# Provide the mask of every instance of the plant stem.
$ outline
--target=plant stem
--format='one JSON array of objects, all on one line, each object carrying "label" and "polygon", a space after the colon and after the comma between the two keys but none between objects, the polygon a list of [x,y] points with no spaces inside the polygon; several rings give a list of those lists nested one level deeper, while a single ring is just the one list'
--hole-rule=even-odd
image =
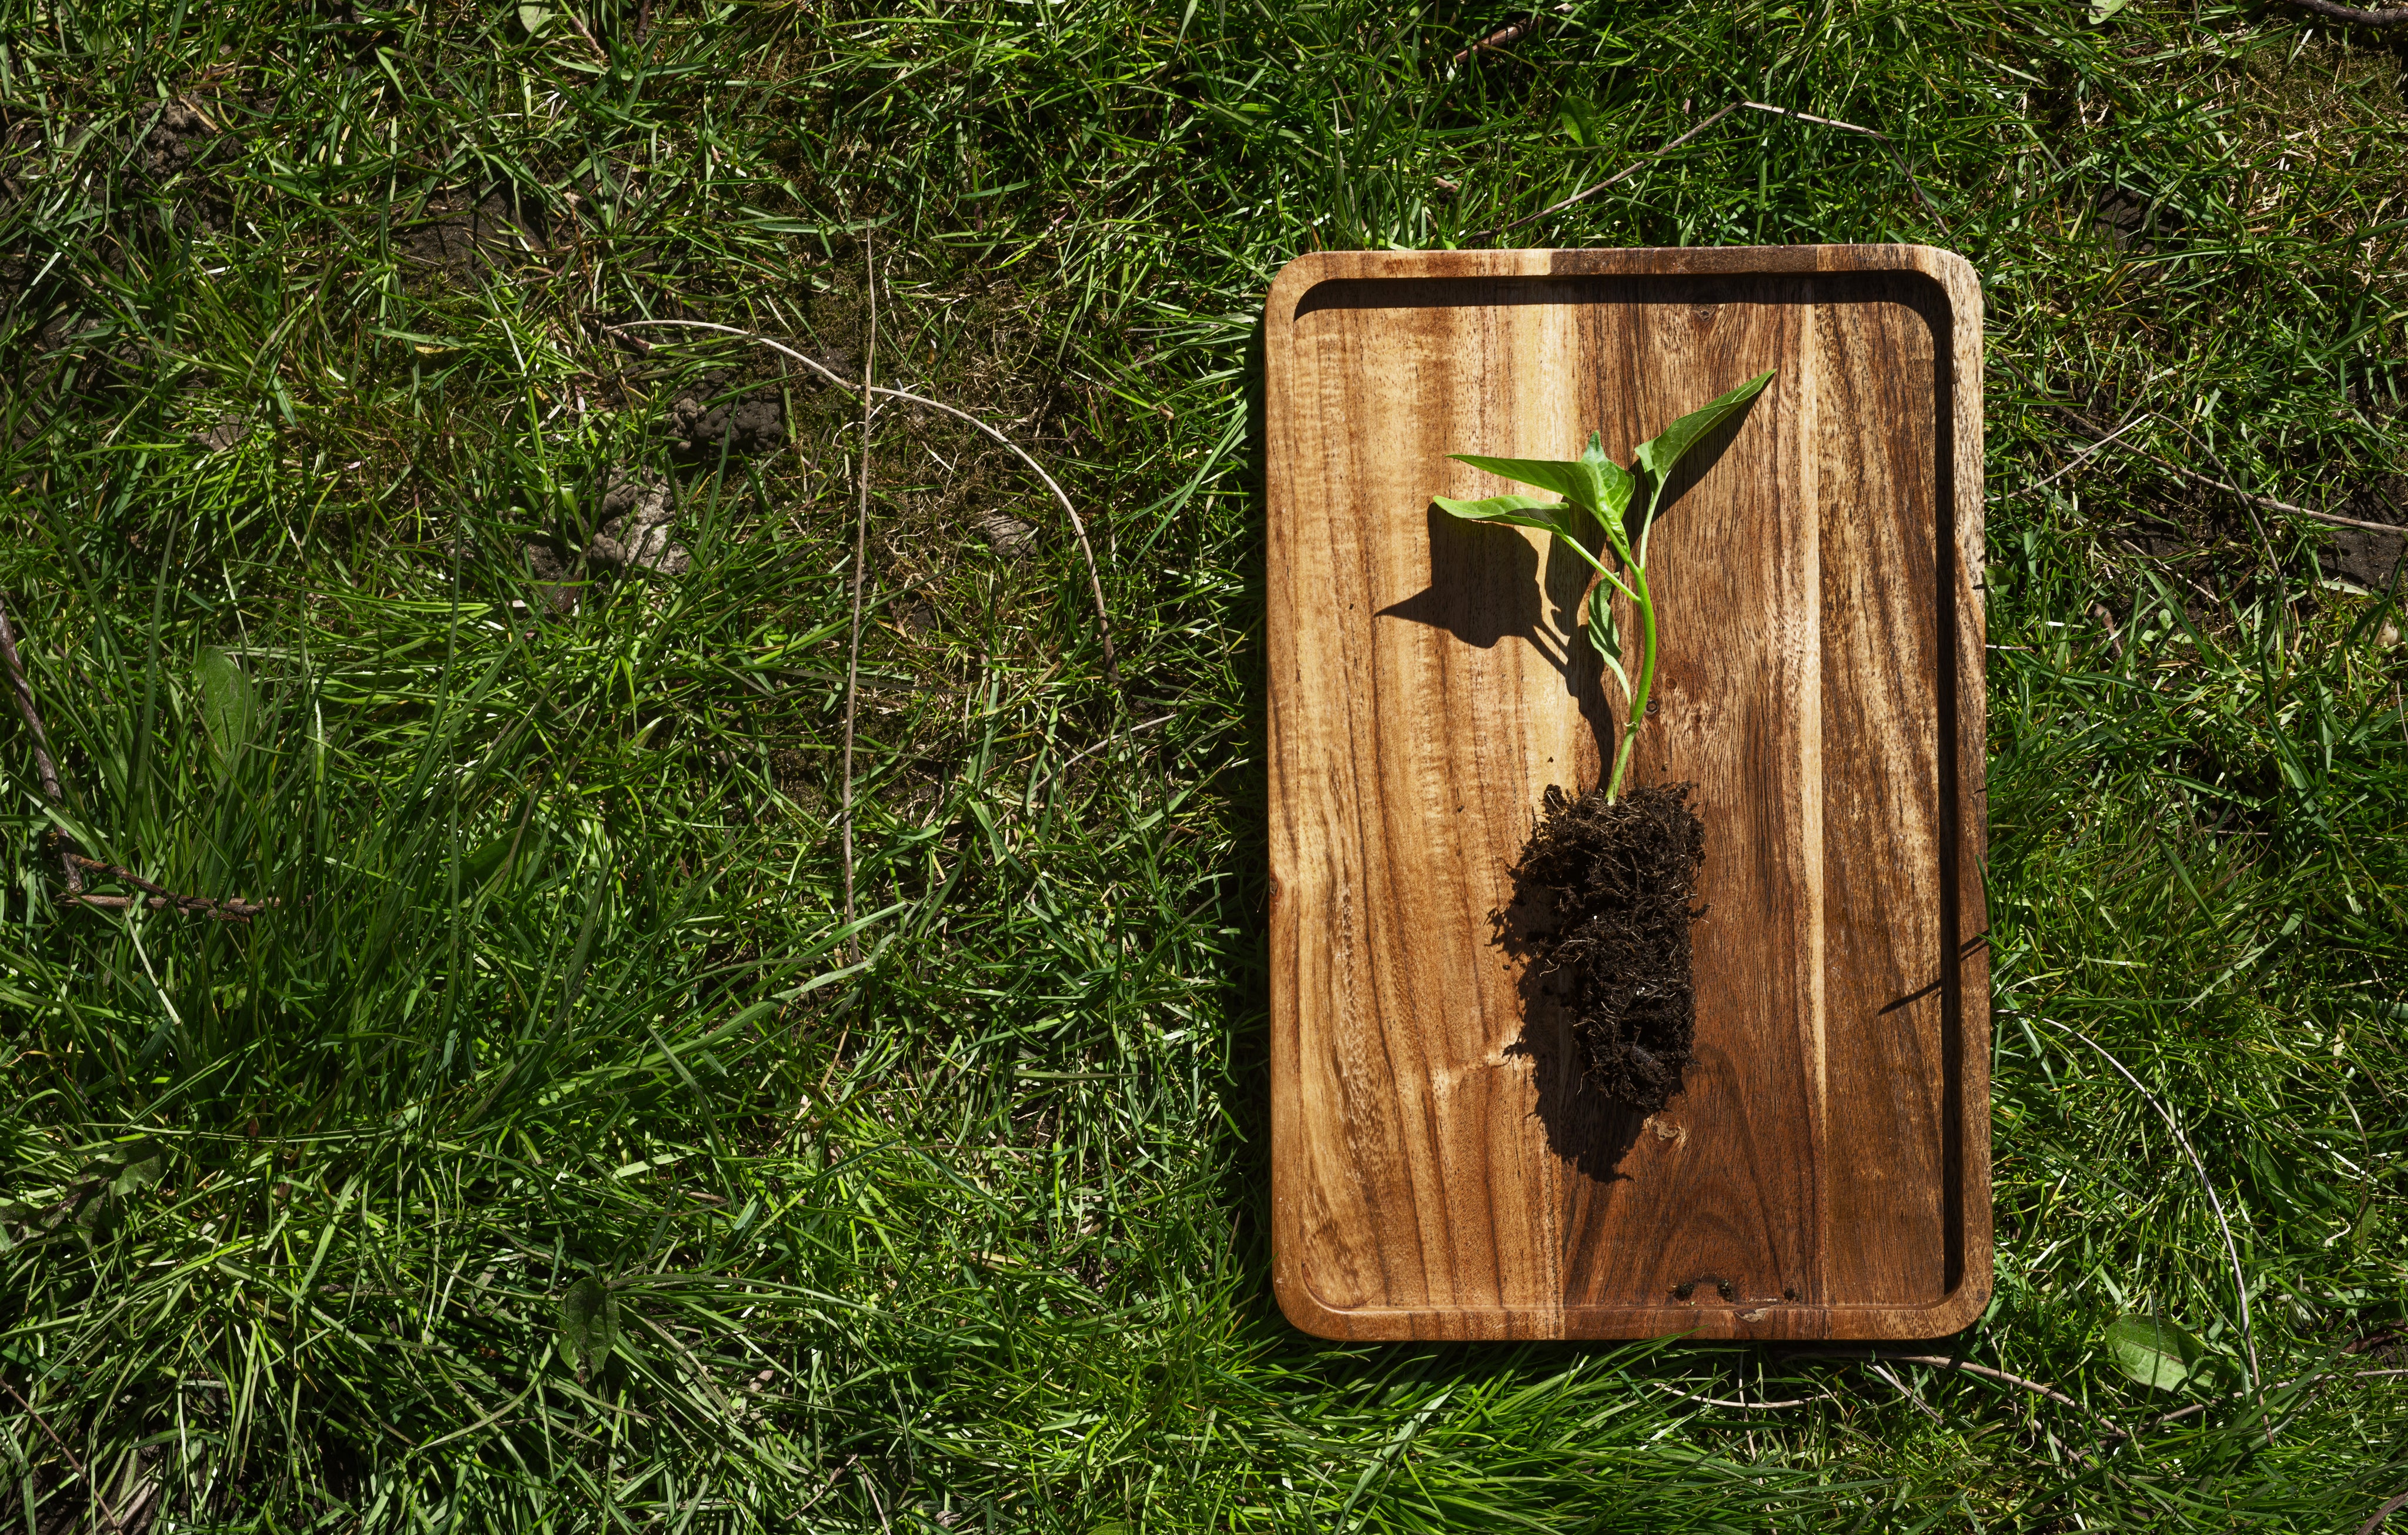
[{"label": "plant stem", "polygon": [[1632,595],[1640,616],[1641,631],[1641,670],[1631,696],[1630,710],[1605,794],[1609,805],[1618,800],[1639,727],[1647,709],[1656,665],[1657,633],[1656,613],[1643,566],[1633,560],[1627,565],[1633,585]]}]

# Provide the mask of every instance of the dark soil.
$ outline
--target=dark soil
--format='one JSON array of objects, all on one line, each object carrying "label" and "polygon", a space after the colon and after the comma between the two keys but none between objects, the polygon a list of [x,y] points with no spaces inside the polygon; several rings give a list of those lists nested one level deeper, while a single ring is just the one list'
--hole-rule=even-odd
[{"label": "dark soil", "polygon": [[774,369],[760,366],[749,380],[735,370],[719,370],[707,376],[671,402],[666,417],[673,453],[681,464],[714,463],[723,451],[733,460],[778,451],[787,440],[783,401]]},{"label": "dark soil", "polygon": [[173,200],[175,227],[187,234],[223,234],[233,225],[233,201],[220,182],[217,165],[226,157],[222,136],[212,120],[197,107],[179,101],[166,104],[144,135],[134,160],[138,181],[146,191]]},{"label": "dark soil", "polygon": [[1690,927],[1704,911],[1694,905],[1705,828],[1687,802],[1690,784],[1644,786],[1610,804],[1597,788],[1575,799],[1555,785],[1546,792],[1543,815],[1514,868],[1514,911],[1497,915],[1545,995],[1563,1008],[1581,1054],[1584,1078],[1590,1089],[1644,1112],[1657,1112],[1677,1091],[1694,1056],[1695,997]]},{"label": "dark soil", "polygon": [[475,196],[457,194],[430,197],[417,221],[395,224],[394,237],[413,273],[423,282],[436,276],[458,287],[472,284],[494,271],[527,259],[526,251],[545,250],[551,241],[552,222],[539,198],[506,182],[496,182]]},{"label": "dark soil", "polygon": [[2399,534],[2338,525],[2331,529],[2329,546],[2320,562],[2325,572],[2373,593],[2386,593],[2400,575],[2403,554],[2408,554],[2408,475],[2393,475],[2362,485],[2349,499],[2334,509],[2363,521],[2402,525]]}]

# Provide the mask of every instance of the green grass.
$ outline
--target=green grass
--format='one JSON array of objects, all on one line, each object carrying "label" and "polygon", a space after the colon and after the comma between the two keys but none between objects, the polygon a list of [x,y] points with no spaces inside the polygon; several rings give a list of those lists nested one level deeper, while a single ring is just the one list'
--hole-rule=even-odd
[{"label": "green grass", "polygon": [[[2408,740],[2396,598],[2326,581],[2326,533],[2110,450],[2040,487],[2105,424],[2147,452],[2293,504],[2396,509],[2408,470],[2408,131],[2399,45],[2274,6],[1862,3],[1574,6],[1505,52],[1448,65],[1512,8],[938,0],[882,8],[663,3],[639,48],[632,0],[567,14],[519,7],[0,2],[0,574],[85,850],[181,892],[278,901],[254,924],[66,907],[25,729],[0,719],[7,892],[0,913],[1,1211],[0,1518],[27,1528],[189,1529],[2353,1529],[2408,1481],[2408,1384],[2333,1373],[2408,1367]],[[1743,98],[1850,122],[1897,144],[1744,111],[1604,194],[1507,237],[1530,245],[1923,240],[1964,251],[1986,280],[1999,1294],[1963,1356],[2067,1393],[2082,1410],[1977,1375],[1734,1349],[1326,1347],[1288,1330],[1268,1300],[1255,315],[1276,266],[1309,248],[1471,245]],[[1041,484],[967,426],[890,405],[876,424],[859,727],[858,931],[841,932],[836,825],[859,429],[854,401],[740,343],[654,330],[643,352],[600,324],[684,317],[750,327],[857,368],[874,261],[879,378],[980,413],[1031,447],[1090,519],[1126,687],[1107,687],[1079,556]],[[669,475],[693,568],[552,610],[522,546],[586,533],[615,469]],[[670,462],[670,403],[714,371],[787,411],[783,447]],[[2153,1391],[2114,1368],[2107,1324],[2157,1312],[2214,1351],[2195,1382]],[[536,237],[473,261],[426,230],[500,186],[544,215]],[[2175,1116],[2231,1224],[2266,1401],[2247,1391],[2237,1287],[2213,1207],[2166,1122],[2100,1049]],[[583,1370],[559,1323],[582,1279],[608,1284],[620,1346]],[[222,131],[179,161],[143,141],[171,95]],[[976,531],[997,510],[1038,531],[1017,550]]]}]

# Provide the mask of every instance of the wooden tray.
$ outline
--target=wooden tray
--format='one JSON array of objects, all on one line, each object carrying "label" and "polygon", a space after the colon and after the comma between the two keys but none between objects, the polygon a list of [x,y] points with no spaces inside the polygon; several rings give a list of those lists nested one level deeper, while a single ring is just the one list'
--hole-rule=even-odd
[{"label": "wooden tray", "polygon": [[[1989,1024],[1984,909],[1981,311],[1975,274],[1959,256],[1919,246],[1308,254],[1278,276],[1266,312],[1275,1292],[1295,1325],[1326,1338],[1927,1338],[1975,1318],[1990,1294]],[[1507,489],[1446,454],[1572,457],[1594,427],[1624,464],[1641,438],[1768,366],[1776,376],[1747,416],[1692,454],[1650,559],[1668,643],[1634,782],[1693,782],[1709,839],[1696,949],[1699,1061],[1667,1111],[1647,1122],[1586,1092],[1559,1011],[1526,1000],[1491,919],[1547,785],[1590,786],[1621,724],[1587,645],[1566,632],[1582,575],[1543,556],[1543,536],[1455,523],[1429,501]]]}]

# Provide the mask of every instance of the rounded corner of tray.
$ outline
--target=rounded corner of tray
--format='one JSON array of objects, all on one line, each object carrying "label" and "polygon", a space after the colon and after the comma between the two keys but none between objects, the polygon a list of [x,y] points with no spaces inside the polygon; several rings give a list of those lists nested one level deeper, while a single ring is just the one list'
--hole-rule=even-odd
[{"label": "rounded corner of tray", "polygon": [[1267,295],[1265,310],[1267,323],[1274,326],[1293,317],[1307,293],[1332,276],[1333,251],[1308,251],[1296,256],[1283,265],[1276,275]]},{"label": "rounded corner of tray", "polygon": [[1961,1333],[1982,1317],[1992,1298],[1995,1282],[1989,1265],[1985,1263],[1964,1276],[1954,1288],[1928,1304],[1890,1313],[1884,1319],[1887,1325],[1880,1329],[1880,1341],[1905,1342],[1937,1341]]},{"label": "rounded corner of tray", "polygon": [[1274,1265],[1273,1296],[1283,1316],[1294,1327],[1307,1335],[1329,1341],[1343,1341],[1355,1340],[1359,1332],[1349,1312],[1328,1306],[1316,1296],[1297,1265],[1283,1263]]},{"label": "rounded corner of tray", "polygon": [[1971,323],[1978,329],[1983,314],[1982,288],[1978,272],[1965,254],[1947,248],[1911,243],[1902,247],[1912,268],[1937,282],[1948,295],[1958,313],[1959,323]]}]

